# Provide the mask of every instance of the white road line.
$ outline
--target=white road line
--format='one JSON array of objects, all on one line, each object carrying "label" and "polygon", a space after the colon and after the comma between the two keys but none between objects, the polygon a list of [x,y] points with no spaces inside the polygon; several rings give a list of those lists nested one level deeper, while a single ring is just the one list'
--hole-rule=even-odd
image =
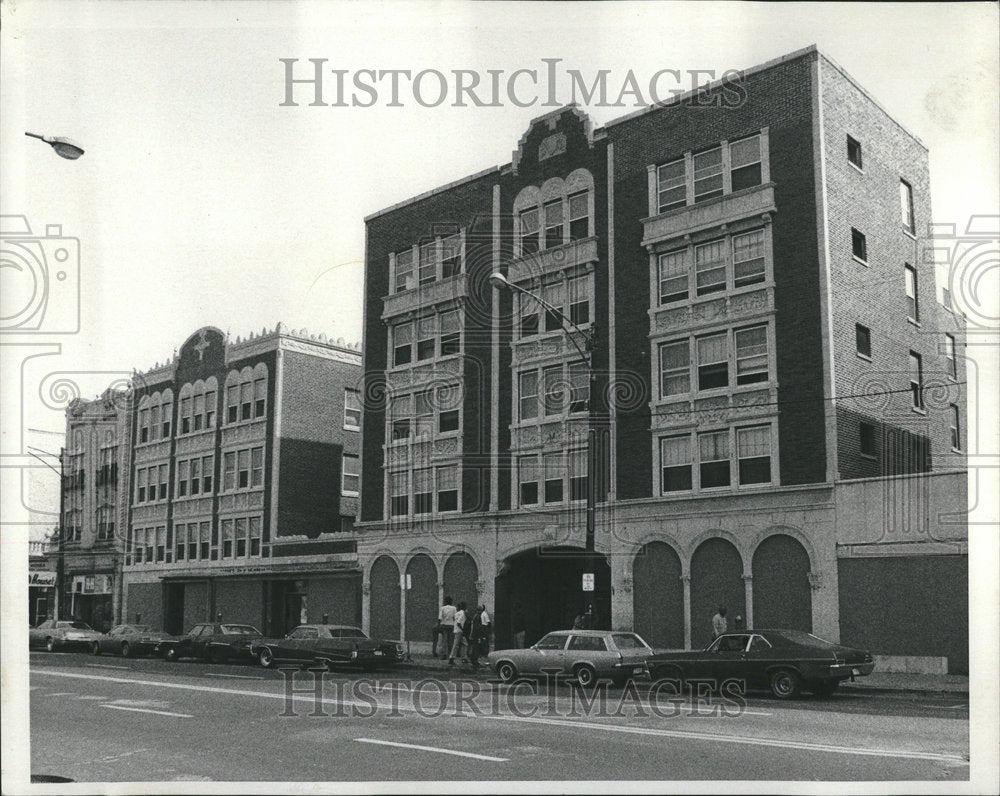
[{"label": "white road line", "polygon": [[127,707],[118,705],[107,704],[103,704],[99,707],[124,711],[152,714],[175,717],[188,718],[193,718],[193,715],[173,712],[131,707]]},{"label": "white road line", "polygon": [[85,664],[87,667],[98,668],[116,669],[123,670],[130,670],[130,667],[126,666],[115,665],[107,664]]},{"label": "white road line", "polygon": [[[962,755],[917,751],[838,746],[826,744],[713,733],[637,727],[571,720],[549,719],[545,718],[482,714],[472,713],[472,717],[523,723],[562,726],[570,728],[655,736],[689,740],[762,746],[852,755],[910,759],[933,760],[968,765],[968,759]],[[107,675],[87,674],[41,669],[34,669],[31,674],[177,689],[182,690],[285,700],[284,692],[256,691],[170,682],[141,680]],[[371,709],[371,703],[357,700],[323,698],[322,704],[330,706],[345,705]],[[315,697],[299,693],[291,698],[298,702],[315,703]],[[413,707],[398,705],[392,708],[416,713]]]},{"label": "white road line", "polygon": [[106,701],[111,698],[106,696],[86,695],[82,695],[77,697],[78,700],[89,701]]},{"label": "white road line", "polygon": [[205,676],[212,677],[253,680],[261,681],[265,679],[265,677],[218,673],[205,673]]},{"label": "white road line", "polygon": [[356,742],[381,745],[409,749],[463,757],[494,762],[508,762],[509,758],[504,758],[435,747],[382,740],[366,738],[355,738]]},{"label": "white road line", "polygon": [[56,697],[67,696],[71,696],[75,695],[74,692],[52,692],[54,693],[45,694],[44,696]]}]

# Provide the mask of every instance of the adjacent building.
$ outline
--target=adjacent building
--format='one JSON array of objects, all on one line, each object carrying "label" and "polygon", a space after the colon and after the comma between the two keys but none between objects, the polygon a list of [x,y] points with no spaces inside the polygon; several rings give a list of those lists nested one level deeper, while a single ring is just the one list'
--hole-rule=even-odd
[{"label": "adjacent building", "polygon": [[[964,511],[965,420],[963,318],[939,303],[927,232],[931,219],[927,149],[836,64],[812,47],[746,71],[742,77],[612,121],[598,130],[578,107],[561,108],[532,120],[509,162],[399,203],[366,218],[363,488],[358,553],[365,625],[373,634],[427,644],[443,596],[495,607],[497,644],[507,643],[523,621],[529,642],[550,629],[565,627],[589,604],[606,627],[634,628],[658,646],[689,647],[708,642],[716,606],[726,605],[732,625],[802,628],[930,668],[967,671],[966,529]],[[594,544],[587,543],[587,491],[596,495]],[[490,282],[493,272],[503,273],[513,290]]]},{"label": "adjacent building", "polygon": [[199,329],[187,339],[170,361],[136,376],[128,425],[131,439],[124,570],[124,617],[179,634],[196,623],[213,619],[254,624],[267,634],[280,635],[305,621],[360,622],[360,578],[355,551],[354,528],[360,480],[361,354],[357,347],[281,326],[234,340],[212,326]]}]

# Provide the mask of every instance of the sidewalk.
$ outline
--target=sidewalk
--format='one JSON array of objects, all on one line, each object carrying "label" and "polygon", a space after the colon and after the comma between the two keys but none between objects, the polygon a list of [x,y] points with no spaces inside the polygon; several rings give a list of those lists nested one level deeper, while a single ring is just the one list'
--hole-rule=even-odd
[{"label": "sidewalk", "polygon": [[[840,687],[845,691],[866,691],[876,693],[945,693],[960,698],[969,696],[969,677],[961,675],[935,675],[903,673],[875,672],[868,676],[857,678],[854,682],[844,681]],[[447,661],[426,654],[414,654],[411,661],[398,664],[398,671],[411,670],[447,677],[489,679],[493,673],[482,658],[479,670],[474,672],[468,664],[457,660],[452,668]]]}]

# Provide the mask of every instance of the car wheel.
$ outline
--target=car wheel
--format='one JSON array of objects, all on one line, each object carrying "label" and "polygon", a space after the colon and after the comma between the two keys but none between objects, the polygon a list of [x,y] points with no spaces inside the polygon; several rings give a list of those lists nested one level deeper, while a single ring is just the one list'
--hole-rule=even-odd
[{"label": "car wheel", "polygon": [[121,655],[123,658],[127,658],[131,657],[131,650],[130,646],[128,642],[123,642],[121,648]]},{"label": "car wheel", "polygon": [[273,668],[275,661],[272,651],[267,647],[260,648],[258,655],[259,664],[264,668]]},{"label": "car wheel", "polygon": [[832,680],[818,682],[812,685],[810,689],[815,696],[824,698],[832,696],[835,693],[839,686],[839,681]]},{"label": "car wheel", "polygon": [[794,670],[788,669],[778,669],[773,672],[770,677],[770,684],[771,690],[774,696],[780,699],[791,699],[797,697],[801,689],[801,678]]},{"label": "car wheel", "polygon": [[498,664],[496,669],[498,677],[503,683],[511,683],[517,678],[517,670],[513,663],[509,661],[503,661]]},{"label": "car wheel", "polygon": [[53,637],[47,637],[45,643],[45,647],[48,652],[54,652],[55,648],[55,643]]},{"label": "car wheel", "polygon": [[574,674],[578,684],[584,688],[588,688],[593,686],[597,679],[595,670],[589,664],[584,664],[577,666],[574,670]]},{"label": "car wheel", "polygon": [[92,654],[97,656],[101,655],[100,644],[96,642],[92,646]]}]

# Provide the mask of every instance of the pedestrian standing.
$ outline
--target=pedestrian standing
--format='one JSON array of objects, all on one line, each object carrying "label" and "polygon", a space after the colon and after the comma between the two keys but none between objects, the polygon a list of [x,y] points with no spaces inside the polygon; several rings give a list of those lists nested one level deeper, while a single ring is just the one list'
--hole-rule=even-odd
[{"label": "pedestrian standing", "polygon": [[[439,608],[438,625],[438,631],[436,641],[440,642],[441,651],[440,655],[442,659],[448,657],[453,643],[456,609],[450,596],[445,596],[443,605]],[[438,647],[434,646],[433,654],[437,657],[438,653]]]},{"label": "pedestrian standing", "polygon": [[526,621],[523,609],[519,602],[514,602],[511,618],[511,628],[514,639],[514,646],[517,648],[524,648],[526,632]]},{"label": "pedestrian standing", "polygon": [[485,605],[480,605],[482,633],[480,655],[484,656],[488,655],[490,651],[492,630],[493,630],[491,617],[486,609]]},{"label": "pedestrian standing", "polygon": [[728,624],[726,617],[727,613],[727,609],[723,606],[719,606],[718,611],[712,618],[712,629],[715,638],[727,632]]},{"label": "pedestrian standing", "polygon": [[469,622],[470,631],[469,634],[468,659],[473,670],[479,669],[479,658],[481,646],[482,626],[482,607],[478,606],[473,612]]},{"label": "pedestrian standing", "polygon": [[458,609],[454,616],[454,639],[452,648],[449,657],[449,666],[453,666],[455,658],[467,650],[467,627],[468,619],[466,613],[466,603],[464,601],[458,603]]}]

